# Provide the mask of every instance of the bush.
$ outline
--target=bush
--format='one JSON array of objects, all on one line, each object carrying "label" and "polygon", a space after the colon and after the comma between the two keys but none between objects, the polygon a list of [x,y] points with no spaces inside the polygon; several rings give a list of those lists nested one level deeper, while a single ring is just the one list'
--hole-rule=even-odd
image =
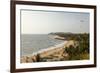
[{"label": "bush", "polygon": [[70,57],[69,56],[69,60],[78,60],[82,59],[80,55],[83,53],[87,53],[88,55],[89,51],[89,41],[82,39],[82,41],[79,41],[79,45],[76,47],[72,46],[72,45],[68,47],[65,48],[65,52],[68,53]]}]

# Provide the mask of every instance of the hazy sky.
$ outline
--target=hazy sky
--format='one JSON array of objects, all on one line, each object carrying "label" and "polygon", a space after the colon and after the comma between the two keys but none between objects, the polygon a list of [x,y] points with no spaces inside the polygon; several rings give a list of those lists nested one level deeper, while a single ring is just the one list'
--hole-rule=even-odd
[{"label": "hazy sky", "polygon": [[70,12],[62,12],[46,11],[39,11],[25,10],[21,10],[21,33],[24,34],[46,34],[52,32],[67,32],[78,33],[89,32],[89,20],[90,20],[89,18],[90,14],[88,13]]}]

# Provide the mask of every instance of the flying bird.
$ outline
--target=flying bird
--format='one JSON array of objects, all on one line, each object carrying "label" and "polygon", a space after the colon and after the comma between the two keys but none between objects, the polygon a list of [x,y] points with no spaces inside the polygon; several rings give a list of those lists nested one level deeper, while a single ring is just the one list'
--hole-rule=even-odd
[{"label": "flying bird", "polygon": [[84,20],[80,20],[80,22],[84,22]]}]

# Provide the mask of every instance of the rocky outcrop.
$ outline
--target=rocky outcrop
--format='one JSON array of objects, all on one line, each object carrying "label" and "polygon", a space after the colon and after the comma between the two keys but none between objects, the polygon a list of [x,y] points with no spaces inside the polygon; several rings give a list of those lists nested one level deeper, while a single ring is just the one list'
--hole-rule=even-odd
[{"label": "rocky outcrop", "polygon": [[38,60],[38,56],[36,55],[32,55],[34,56],[25,56],[21,57],[21,63],[26,63],[37,62]]}]

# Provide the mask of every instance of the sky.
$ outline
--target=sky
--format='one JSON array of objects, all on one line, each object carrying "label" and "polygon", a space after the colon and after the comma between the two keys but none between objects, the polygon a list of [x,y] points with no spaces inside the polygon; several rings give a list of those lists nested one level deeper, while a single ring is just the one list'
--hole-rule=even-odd
[{"label": "sky", "polygon": [[73,12],[69,12],[53,11],[43,11],[39,10],[41,11],[37,10],[39,11],[27,10],[21,10],[21,33],[24,34],[47,34],[53,32],[64,32],[79,33],[89,33],[89,22],[90,18],[89,20],[90,14],[88,13]]}]

